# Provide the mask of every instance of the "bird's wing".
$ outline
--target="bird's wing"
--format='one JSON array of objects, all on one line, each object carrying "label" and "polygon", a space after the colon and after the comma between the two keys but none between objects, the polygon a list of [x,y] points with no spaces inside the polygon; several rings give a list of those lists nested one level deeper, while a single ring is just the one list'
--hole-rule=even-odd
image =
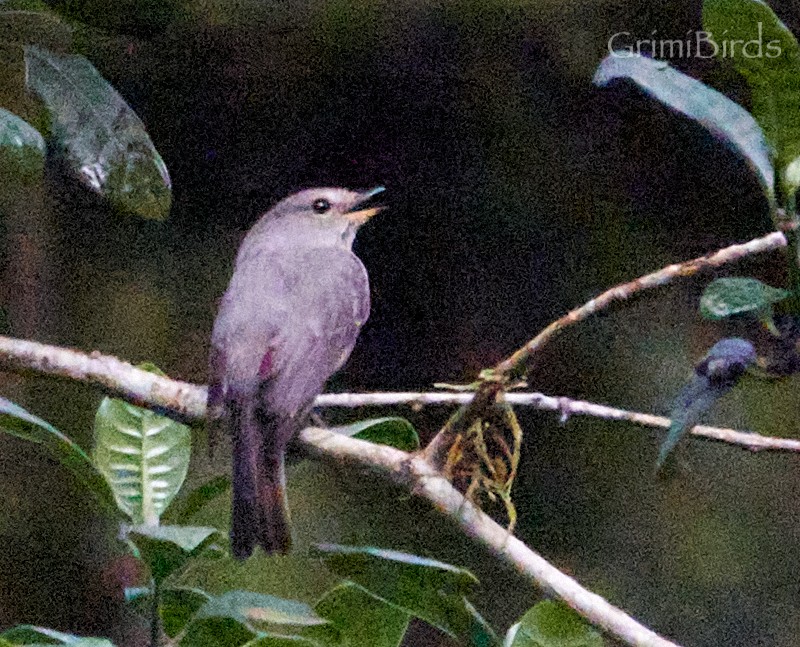
[{"label": "bird's wing", "polygon": [[212,333],[209,366],[210,381],[208,403],[211,412],[222,407],[231,388],[235,387],[240,393],[255,393],[262,381],[270,378],[274,369],[274,352],[282,331],[286,326],[291,305],[292,277],[285,264],[273,263],[266,258],[260,260],[261,267],[249,268],[253,271],[235,272],[221,302]]},{"label": "bird's wing", "polygon": [[340,249],[321,249],[303,258],[303,279],[297,287],[295,307],[291,309],[286,334],[280,334],[275,341],[276,347],[274,372],[265,396],[271,408],[281,410],[290,415],[300,415],[306,411],[316,395],[321,392],[327,379],[341,367],[350,355],[360,331],[369,316],[370,302],[368,278],[362,263],[354,254]]}]

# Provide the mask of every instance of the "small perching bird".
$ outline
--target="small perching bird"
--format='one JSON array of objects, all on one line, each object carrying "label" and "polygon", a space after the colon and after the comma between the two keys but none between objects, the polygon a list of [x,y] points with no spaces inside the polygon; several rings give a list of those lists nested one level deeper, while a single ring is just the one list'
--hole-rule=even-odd
[{"label": "small perching bird", "polygon": [[365,204],[384,187],[359,192],[336,188],[307,189],[285,199],[264,214],[247,234],[237,254],[233,275],[221,303],[211,338],[209,401],[209,414],[233,437],[233,491],[231,543],[234,556],[245,560],[259,544],[267,554],[287,552],[292,544],[285,486],[284,458],[287,445],[303,424],[315,399],[329,377],[345,363],[371,310],[367,271],[351,249],[358,228],[382,208]]},{"label": "small perching bird", "polygon": [[731,390],[750,366],[756,362],[757,355],[754,347],[749,341],[739,338],[726,338],[717,342],[695,367],[691,379],[684,387],[676,400],[671,415],[671,426],[661,446],[656,464],[656,473],[662,476],[673,451],[681,439],[699,420],[701,415],[707,411],[716,401]]}]

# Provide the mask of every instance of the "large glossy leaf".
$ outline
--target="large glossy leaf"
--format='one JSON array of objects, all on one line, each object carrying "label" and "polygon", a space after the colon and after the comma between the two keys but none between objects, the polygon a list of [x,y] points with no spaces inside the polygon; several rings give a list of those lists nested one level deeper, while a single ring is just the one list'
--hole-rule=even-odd
[{"label": "large glossy leaf", "polygon": [[329,621],[337,628],[349,647],[398,647],[406,633],[411,616],[408,612],[373,595],[362,587],[351,582],[345,582],[332,589],[314,606],[318,614]]},{"label": "large glossy leaf", "polygon": [[140,556],[147,564],[155,581],[159,584],[172,574],[182,568],[190,560],[203,554],[217,540],[219,533],[215,528],[182,526],[138,526],[131,529],[128,534],[129,541],[134,544]]},{"label": "large glossy leaf", "polygon": [[786,172],[789,166],[800,159],[800,47],[794,36],[762,0],[705,0],[703,4],[703,23],[716,45],[714,52],[718,59],[732,66],[745,77],[752,90],[752,111],[776,151],[778,171],[785,191],[794,192],[800,184],[800,174]]},{"label": "large glossy leaf", "polygon": [[498,640],[489,626],[466,599],[477,583],[475,576],[467,570],[441,562],[406,553],[369,547],[357,547],[325,544],[317,546],[317,550],[332,571],[358,584],[377,596],[455,637],[476,646],[498,645]]},{"label": "large glossy leaf", "polygon": [[551,600],[547,600],[539,603],[526,612],[516,627],[513,637],[509,643],[510,647],[603,647],[604,643],[602,636],[589,624],[574,611],[565,605]]},{"label": "large glossy leaf", "polygon": [[749,313],[761,313],[770,309],[772,305],[786,299],[790,293],[785,290],[769,286],[754,278],[742,277],[728,277],[717,279],[707,286],[700,299],[700,312],[703,317],[712,320],[719,320],[734,315]]},{"label": "large glossy leaf", "polygon": [[34,179],[40,177],[43,169],[46,149],[44,140],[41,135],[35,128],[19,117],[0,107],[0,174],[5,177],[17,175],[25,179]]},{"label": "large glossy leaf", "polygon": [[118,399],[105,398],[98,409],[95,420],[94,461],[111,486],[118,505],[136,524],[152,524],[156,523],[182,485],[188,470],[191,438],[189,428],[168,418]]},{"label": "large glossy leaf", "polygon": [[43,101],[51,117],[53,142],[63,153],[67,166],[86,187],[106,198],[116,210],[153,219],[164,219],[168,214],[171,200],[170,181],[166,166],[154,147],[141,121],[123,99],[87,60],[80,56],[60,56],[34,46],[25,48],[27,84]]},{"label": "large glossy leaf", "polygon": [[97,469],[87,454],[75,443],[48,423],[7,399],[0,397],[0,431],[41,445],[49,454],[72,472],[75,476],[89,491],[105,512],[115,517],[121,517],[110,488],[104,477]]},{"label": "large glossy leaf", "polygon": [[702,125],[725,144],[742,156],[756,175],[771,206],[775,204],[774,177],[770,148],[758,123],[745,109],[712,88],[672,68],[668,63],[627,52],[617,52],[606,57],[599,66],[594,78],[594,84],[603,87],[617,81],[630,81],[646,93],[672,110],[685,116]]},{"label": "large glossy leaf", "polygon": [[375,443],[387,445],[406,451],[413,451],[419,448],[420,444],[418,435],[412,424],[404,418],[396,417],[385,417],[381,418],[364,420],[346,426],[334,427],[331,431]]}]

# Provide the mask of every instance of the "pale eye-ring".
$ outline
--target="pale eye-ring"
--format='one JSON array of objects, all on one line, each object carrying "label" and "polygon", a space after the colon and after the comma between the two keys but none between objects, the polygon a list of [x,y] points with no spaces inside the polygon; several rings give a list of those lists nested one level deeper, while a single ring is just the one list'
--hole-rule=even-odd
[{"label": "pale eye-ring", "polygon": [[312,207],[313,211],[318,214],[323,214],[327,212],[331,209],[331,203],[327,199],[323,198],[319,198],[313,202]]}]

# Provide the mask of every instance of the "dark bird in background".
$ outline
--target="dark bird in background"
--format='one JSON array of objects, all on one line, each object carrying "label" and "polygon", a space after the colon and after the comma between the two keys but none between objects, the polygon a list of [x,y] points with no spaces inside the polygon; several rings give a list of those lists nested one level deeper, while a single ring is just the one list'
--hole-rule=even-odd
[{"label": "dark bird in background", "polygon": [[233,492],[231,540],[233,554],[241,560],[250,556],[258,543],[267,554],[287,552],[292,544],[285,486],[284,457],[287,445],[303,424],[317,395],[322,391],[327,379],[345,363],[370,312],[370,293],[366,269],[351,249],[358,228],[381,209],[364,204],[383,190],[382,186],[362,193],[338,188],[308,189],[284,199],[261,217],[248,233],[240,247],[229,287],[225,293],[212,332],[210,363],[209,413],[233,438]]},{"label": "dark bird in background", "polygon": [[720,398],[731,390],[745,372],[756,360],[756,351],[749,341],[738,338],[726,338],[716,343],[696,366],[691,380],[683,388],[676,401],[671,414],[671,424],[666,438],[661,446],[656,465],[656,473],[662,473],[673,450],[687,431],[697,424],[702,414],[706,411]]}]

